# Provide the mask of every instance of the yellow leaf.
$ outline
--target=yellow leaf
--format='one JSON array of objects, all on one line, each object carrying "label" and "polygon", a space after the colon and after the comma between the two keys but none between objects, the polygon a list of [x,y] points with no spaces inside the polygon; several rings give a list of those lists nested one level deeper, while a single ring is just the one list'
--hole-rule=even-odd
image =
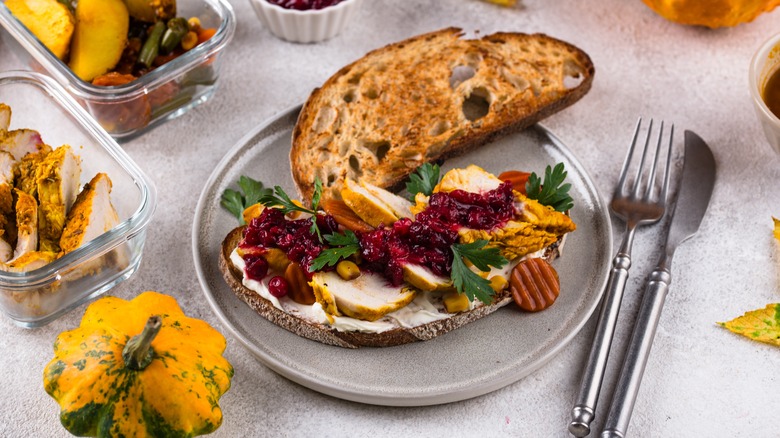
[{"label": "yellow leaf", "polygon": [[501,6],[510,7],[515,5],[516,4],[516,0],[485,0],[487,1]]},{"label": "yellow leaf", "polygon": [[780,240],[780,219],[776,218],[773,216],[772,218],[774,222],[774,232],[773,232],[776,239]]},{"label": "yellow leaf", "polygon": [[766,308],[747,312],[742,316],[736,318],[731,321],[717,323],[735,333],[745,336],[753,340],[770,344],[780,346],[780,303],[766,305]]}]

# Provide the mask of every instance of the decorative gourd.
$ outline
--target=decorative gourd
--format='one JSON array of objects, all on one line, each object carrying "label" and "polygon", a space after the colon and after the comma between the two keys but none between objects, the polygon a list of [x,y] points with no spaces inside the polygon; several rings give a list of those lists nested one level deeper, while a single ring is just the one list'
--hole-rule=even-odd
[{"label": "decorative gourd", "polygon": [[88,307],[78,328],[60,334],[54,344],[55,357],[44,369],[44,389],[60,404],[62,425],[74,435],[108,437],[190,437],[212,432],[220,426],[223,416],[217,400],[229,389],[234,369],[222,355],[226,346],[225,338],[206,322],[185,316],[174,298],[150,290],[129,301],[114,297],[104,297]]},{"label": "decorative gourd", "polygon": [[648,6],[657,13],[667,19],[682,24],[707,26],[711,28],[735,26],[742,23],[750,22],[762,13],[771,11],[780,4],[780,0],[710,0],[706,1],[698,0],[641,0]]}]

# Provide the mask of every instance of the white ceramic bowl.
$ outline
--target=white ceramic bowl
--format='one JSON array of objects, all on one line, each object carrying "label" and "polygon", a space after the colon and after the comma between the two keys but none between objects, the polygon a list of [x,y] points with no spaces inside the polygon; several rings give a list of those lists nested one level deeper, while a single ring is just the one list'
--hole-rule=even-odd
[{"label": "white ceramic bowl", "polygon": [[751,62],[749,76],[751,97],[759,120],[769,143],[777,153],[780,153],[780,118],[773,114],[762,97],[764,88],[768,80],[774,72],[780,69],[780,34],[776,34],[765,42],[758,50],[755,54]]},{"label": "white ceramic bowl", "polygon": [[287,9],[264,0],[250,0],[253,7],[260,21],[276,36],[287,41],[299,43],[313,43],[327,40],[339,34],[357,10],[363,0],[345,0],[335,5],[316,10],[299,10]]}]

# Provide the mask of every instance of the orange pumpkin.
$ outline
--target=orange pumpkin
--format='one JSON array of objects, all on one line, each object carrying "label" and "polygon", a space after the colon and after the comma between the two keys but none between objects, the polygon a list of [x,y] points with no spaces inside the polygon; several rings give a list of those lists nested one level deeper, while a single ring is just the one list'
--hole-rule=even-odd
[{"label": "orange pumpkin", "polygon": [[780,4],[780,0],[646,0],[642,0],[647,6],[660,15],[669,20],[682,24],[706,26],[712,28],[734,26],[754,20],[760,14],[771,11]]}]

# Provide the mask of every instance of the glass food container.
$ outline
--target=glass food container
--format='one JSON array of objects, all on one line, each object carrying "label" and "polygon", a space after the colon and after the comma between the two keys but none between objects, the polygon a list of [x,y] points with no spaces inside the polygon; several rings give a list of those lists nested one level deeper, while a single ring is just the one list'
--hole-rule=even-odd
[{"label": "glass food container", "polygon": [[49,77],[33,72],[12,71],[0,73],[0,102],[10,106],[12,113],[9,130],[26,128],[38,131],[43,141],[54,148],[67,143],[81,160],[81,186],[99,172],[107,173],[112,182],[111,201],[118,214],[119,222],[114,228],[48,264],[28,272],[10,272],[0,269],[0,309],[18,325],[31,328],[44,325],[84,302],[103,293],[132,275],[141,261],[147,226],[156,206],[156,194],[153,184],[124,151],[65,90]]},{"label": "glass food container", "polygon": [[78,78],[69,67],[44,46],[24,25],[13,16],[2,0],[0,0],[0,23],[18,44],[10,44],[21,59],[29,64],[33,70],[46,72],[63,85],[114,138],[124,140],[132,138],[166,121],[182,115],[192,108],[208,100],[216,92],[220,62],[220,52],[232,38],[235,30],[235,17],[232,7],[224,0],[181,0],[177,2],[177,17],[198,17],[203,28],[216,28],[216,33],[209,39],[171,61],[127,84],[119,86],[95,86]]}]

